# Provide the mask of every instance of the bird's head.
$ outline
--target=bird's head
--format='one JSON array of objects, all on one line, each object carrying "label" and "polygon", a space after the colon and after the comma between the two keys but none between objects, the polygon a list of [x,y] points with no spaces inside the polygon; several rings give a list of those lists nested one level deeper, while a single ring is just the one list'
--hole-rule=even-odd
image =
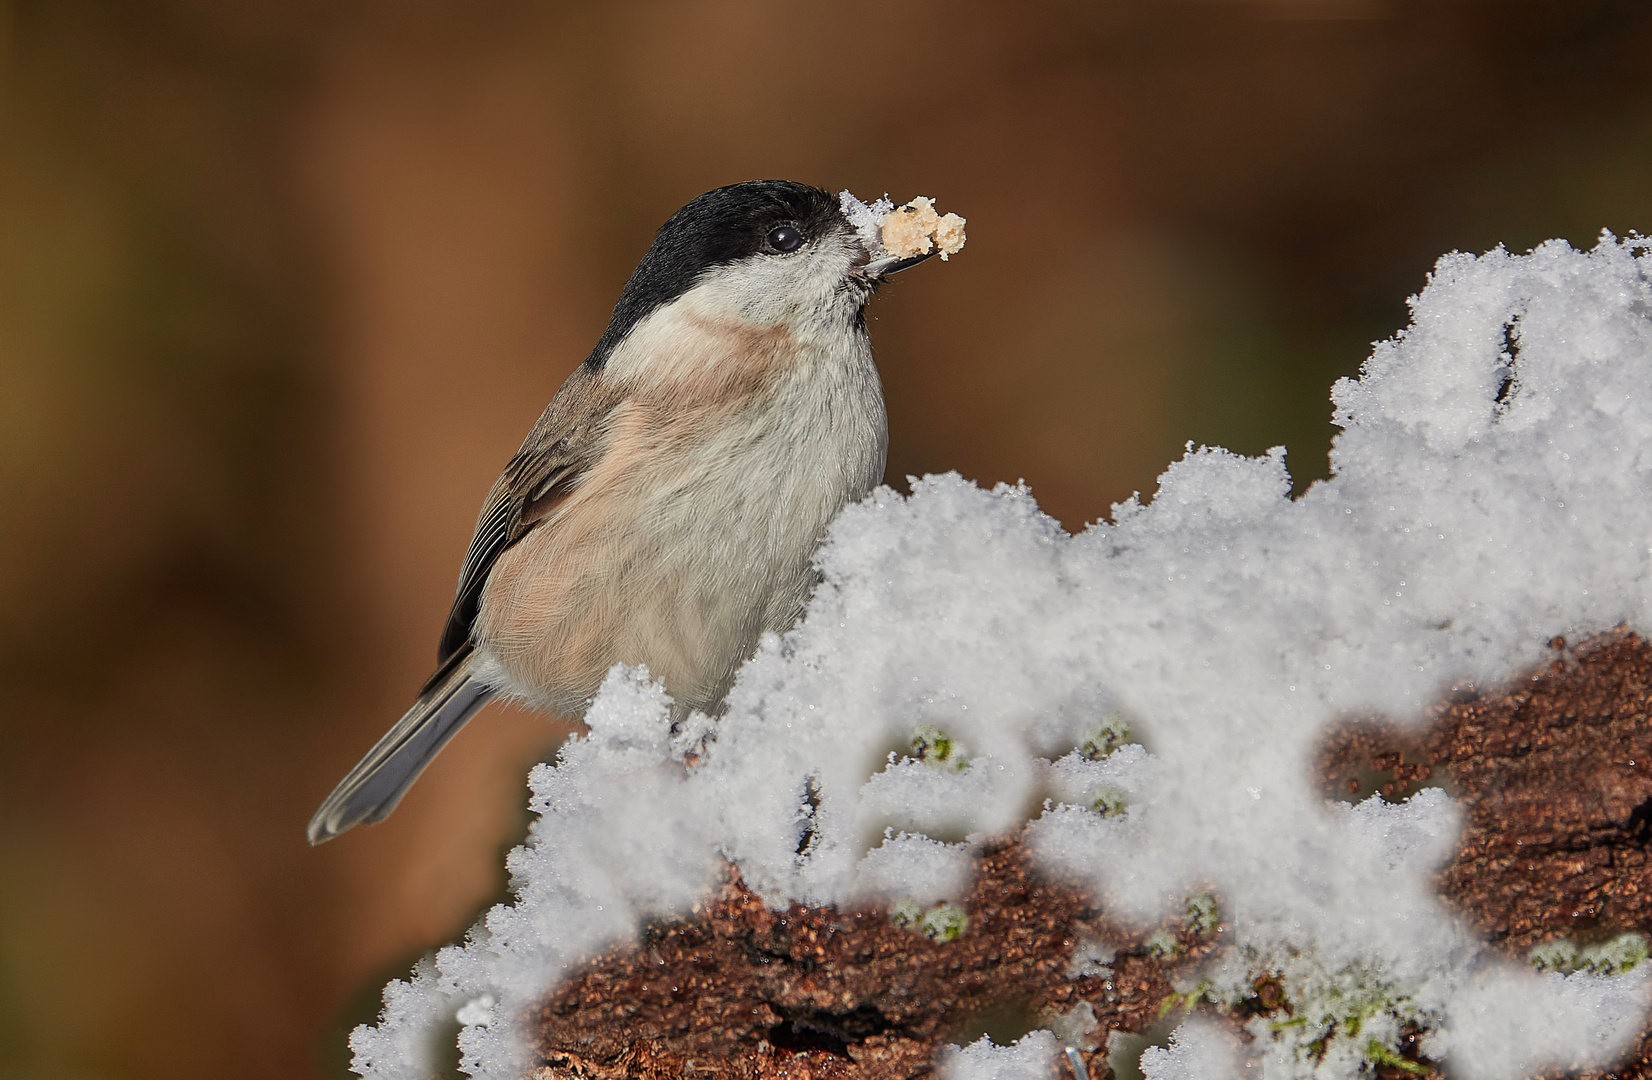
[{"label": "bird's head", "polygon": [[784,327],[803,336],[839,332],[845,327],[864,333],[861,311],[874,289],[887,277],[929,257],[896,259],[874,248],[844,213],[838,197],[818,188],[790,181],[752,181],[715,189],[692,200],[666,222],[628,282],[606,333],[588,362],[596,368],[641,322],[669,307],[684,306],[712,317],[734,319],[754,326]]}]

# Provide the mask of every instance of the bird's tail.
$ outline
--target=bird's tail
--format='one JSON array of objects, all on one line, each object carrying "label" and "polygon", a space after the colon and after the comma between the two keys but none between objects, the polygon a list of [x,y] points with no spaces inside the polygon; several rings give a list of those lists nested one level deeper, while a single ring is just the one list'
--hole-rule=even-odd
[{"label": "bird's tail", "polygon": [[379,821],[387,817],[433,758],[482,705],[493,695],[491,689],[473,680],[473,656],[468,645],[449,658],[430,679],[417,700],[334,789],[308,823],[308,841],[313,845],[323,843],[359,824]]}]

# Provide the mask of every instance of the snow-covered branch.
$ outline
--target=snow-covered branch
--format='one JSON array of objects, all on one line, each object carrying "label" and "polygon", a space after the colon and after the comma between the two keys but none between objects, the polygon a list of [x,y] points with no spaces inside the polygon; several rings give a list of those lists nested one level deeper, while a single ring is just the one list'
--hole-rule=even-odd
[{"label": "snow-covered branch", "polygon": [[[1194,448],[1165,472],[1153,500],[1116,505],[1113,520],[1069,537],[1019,488],[978,489],[955,476],[926,477],[907,498],[886,489],[840,516],[819,558],[826,578],[795,632],[766,642],[741,673],[725,716],[670,733],[667,701],[643,672],[613,672],[587,716],[590,732],[530,777],[538,823],[509,861],[517,898],[410,980],[387,987],[383,1021],[352,1036],[358,1072],[386,1080],[426,1076],[433,1034],[459,1020],[463,1067],[480,1077],[517,1079],[534,1067],[528,1014],[584,960],[717,896],[728,863],[765,907],[877,908],[952,923],[936,935],[982,933],[967,910],[981,857],[1016,835],[1039,872],[1076,883],[1118,927],[1155,927],[1209,898],[1222,929],[1185,994],[1235,1010],[1271,984],[1292,1013],[1252,1016],[1250,1049],[1266,1077],[1351,1077],[1421,1053],[1466,1077],[1517,1077],[1551,1064],[1604,1065],[1640,1032],[1648,1007],[1647,968],[1539,972],[1489,946],[1486,931],[1441,899],[1434,873],[1458,849],[1464,803],[1432,787],[1403,802],[1328,803],[1313,770],[1330,729],[1357,716],[1415,725],[1433,702],[1497,684],[1546,661],[1549,639],[1652,629],[1652,264],[1641,243],[1607,238],[1587,254],[1555,241],[1525,255],[1445,256],[1414,303],[1411,328],[1375,348],[1359,379],[1338,382],[1333,475],[1293,500],[1282,450],[1257,458]],[[1142,1059],[1149,1079],[1222,1076],[1237,1051],[1205,1029]],[[973,1047],[951,1066],[961,1076],[1050,1057],[1059,1041],[1039,1035],[1013,1048]]]}]

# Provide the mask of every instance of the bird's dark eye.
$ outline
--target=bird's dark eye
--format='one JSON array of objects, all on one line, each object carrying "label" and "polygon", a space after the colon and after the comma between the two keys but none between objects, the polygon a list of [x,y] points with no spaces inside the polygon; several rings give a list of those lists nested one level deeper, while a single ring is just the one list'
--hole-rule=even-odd
[{"label": "bird's dark eye", "polygon": [[802,244],[805,238],[797,228],[788,225],[775,228],[767,236],[767,244],[775,250],[783,253],[787,253],[797,250]]}]

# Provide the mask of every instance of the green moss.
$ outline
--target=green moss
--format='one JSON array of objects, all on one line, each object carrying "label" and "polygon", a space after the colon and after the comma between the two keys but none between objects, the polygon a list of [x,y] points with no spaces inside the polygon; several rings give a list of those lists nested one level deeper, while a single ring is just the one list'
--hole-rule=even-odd
[{"label": "green moss", "polygon": [[915,729],[910,741],[912,757],[944,771],[957,772],[967,767],[968,761],[962,750],[949,735],[934,725],[924,724]]},{"label": "green moss", "polygon": [[1427,1067],[1404,1058],[1375,1039],[1370,1039],[1366,1045],[1363,1055],[1373,1064],[1401,1070],[1419,1076],[1427,1076],[1430,1071]]},{"label": "green moss", "polygon": [[1190,1012],[1200,1001],[1205,1000],[1213,985],[1207,980],[1202,980],[1193,988],[1185,992],[1172,992],[1160,1006],[1159,1016],[1162,1020],[1178,1007],[1185,1013]]},{"label": "green moss", "polygon": [[964,909],[955,905],[942,905],[931,910],[922,916],[918,928],[925,936],[934,941],[949,942],[958,940],[967,929],[968,917]]},{"label": "green moss", "polygon": [[916,900],[909,898],[900,901],[891,908],[889,917],[892,923],[901,928],[914,930],[935,941],[948,942],[957,940],[968,927],[968,915],[962,907],[956,905],[940,904],[926,911]]},{"label": "green moss", "polygon": [[1091,792],[1089,797],[1091,810],[1106,816],[1121,814],[1125,808],[1125,801],[1122,793],[1111,787],[1101,787]]},{"label": "green moss", "polygon": [[1099,724],[1088,732],[1079,747],[1080,753],[1089,760],[1099,760],[1110,755],[1122,746],[1130,742],[1131,731],[1128,722],[1117,714],[1110,714],[1101,720]]},{"label": "green moss", "polygon": [[1630,931],[1593,945],[1581,946],[1567,939],[1558,939],[1536,945],[1529,951],[1528,958],[1534,968],[1566,974],[1582,971],[1603,975],[1617,975],[1630,971],[1648,958],[1648,940],[1643,934]]},{"label": "green moss", "polygon": [[1294,964],[1287,962],[1283,968],[1267,963],[1252,971],[1251,977],[1231,987],[1223,1004],[1230,1009],[1253,1006],[1256,987],[1265,980],[1278,986],[1277,1002],[1263,1028],[1279,1052],[1303,1065],[1321,1061],[1331,1052],[1356,1054],[1373,1063],[1413,1071],[1423,1068],[1400,1056],[1391,1044],[1408,1025],[1422,1025],[1415,1003],[1375,969],[1355,964],[1335,972],[1304,971],[1306,979],[1292,972]]},{"label": "green moss", "polygon": [[[1269,1051],[1306,1076],[1325,1062],[1361,1062],[1361,1075],[1435,1076],[1439,1066],[1418,1054],[1418,1039],[1436,1026],[1439,1017],[1413,999],[1405,986],[1386,975],[1382,965],[1355,963],[1331,971],[1321,967],[1311,953],[1290,950],[1286,953],[1254,951],[1236,942],[1245,962],[1230,969],[1205,996],[1220,1008],[1241,1019],[1251,1033],[1269,1045]],[[1586,972],[1607,977],[1632,970],[1652,957],[1647,935],[1628,931],[1595,943],[1582,945],[1565,939],[1542,943],[1530,951],[1531,963],[1540,970],[1563,973]],[[1189,928],[1193,927],[1197,896],[1188,901]]]},{"label": "green moss", "polygon": [[1648,958],[1649,953],[1647,937],[1637,932],[1625,932],[1610,940],[1584,950],[1584,957],[1592,970],[1600,974],[1616,975],[1630,971]]},{"label": "green moss", "polygon": [[915,900],[905,899],[894,905],[890,912],[890,920],[896,927],[907,928],[915,926],[923,916],[923,909]]},{"label": "green moss", "polygon": [[1220,911],[1214,896],[1207,892],[1201,892],[1189,897],[1186,906],[1186,925],[1189,930],[1198,934],[1206,934],[1214,932],[1220,924]]},{"label": "green moss", "polygon": [[1181,949],[1174,935],[1166,930],[1160,929],[1151,934],[1145,944],[1148,954],[1158,959],[1167,959],[1179,954]]},{"label": "green moss", "polygon": [[1579,952],[1578,946],[1570,940],[1560,939],[1533,946],[1527,957],[1532,966],[1541,971],[1569,972],[1577,969]]}]

